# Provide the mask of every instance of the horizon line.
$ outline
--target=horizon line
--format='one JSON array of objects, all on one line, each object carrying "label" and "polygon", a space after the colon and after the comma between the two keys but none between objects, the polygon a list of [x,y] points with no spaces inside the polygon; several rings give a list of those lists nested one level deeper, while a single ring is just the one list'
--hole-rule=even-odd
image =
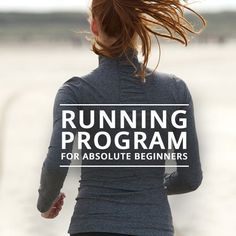
[{"label": "horizon line", "polygon": [[[11,13],[30,14],[45,14],[64,13],[84,13],[84,14],[88,13],[89,9],[80,9],[78,8],[77,10],[65,8],[66,9],[57,8],[59,9],[20,9],[14,8],[16,9],[5,8],[7,9],[0,9],[0,13]],[[236,6],[230,6],[232,7],[222,8],[223,7],[215,8],[209,10],[209,8],[205,9],[204,8],[196,10],[200,13],[203,14],[210,14],[215,13],[215,14],[231,12],[233,13],[236,12]],[[191,14],[190,12],[189,14]]]}]

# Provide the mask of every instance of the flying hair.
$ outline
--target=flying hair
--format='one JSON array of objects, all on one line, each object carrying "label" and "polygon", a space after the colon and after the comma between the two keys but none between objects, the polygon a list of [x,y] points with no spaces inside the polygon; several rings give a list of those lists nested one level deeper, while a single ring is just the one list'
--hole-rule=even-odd
[{"label": "flying hair", "polygon": [[[197,30],[185,16],[183,11],[187,10],[194,14],[201,22],[204,28],[206,22],[202,16],[188,6],[187,1],[175,0],[93,0],[92,2],[91,9],[92,17],[97,19],[99,25],[102,32],[108,37],[115,38],[115,42],[110,45],[106,45],[99,41],[95,36],[92,49],[96,54],[106,56],[112,58],[126,54],[128,49],[137,49],[139,40],[141,44],[141,51],[143,58],[143,62],[140,71],[136,72],[136,76],[138,76],[145,80],[147,65],[149,60],[152,47],[152,38],[155,37],[160,49],[159,37],[165,38],[177,41],[187,46],[190,40],[190,34],[199,34],[201,30]],[[157,69],[159,61],[155,69]]]}]

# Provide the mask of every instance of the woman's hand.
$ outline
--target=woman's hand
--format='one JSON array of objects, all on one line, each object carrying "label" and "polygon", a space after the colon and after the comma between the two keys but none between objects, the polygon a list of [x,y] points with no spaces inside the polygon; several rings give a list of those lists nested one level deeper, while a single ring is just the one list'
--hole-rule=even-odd
[{"label": "woman's hand", "polygon": [[64,203],[65,194],[64,193],[60,193],[56,199],[53,203],[51,207],[47,212],[41,213],[41,216],[44,218],[49,219],[53,219],[58,216],[58,215],[61,210]]}]

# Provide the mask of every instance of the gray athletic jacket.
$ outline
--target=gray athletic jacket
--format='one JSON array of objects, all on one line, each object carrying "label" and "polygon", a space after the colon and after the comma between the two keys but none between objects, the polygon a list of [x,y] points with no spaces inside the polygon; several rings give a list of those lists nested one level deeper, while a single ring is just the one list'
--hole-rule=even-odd
[{"label": "gray athletic jacket", "polygon": [[[70,165],[72,162],[60,158],[62,152],[70,153],[73,146],[68,144],[66,151],[61,149],[62,127],[62,110],[66,108],[59,104],[164,104],[179,104],[175,106],[164,106],[157,109],[166,109],[169,114],[176,109],[186,109],[188,122],[186,130],[187,134],[187,150],[178,150],[179,153],[187,153],[188,160],[177,160],[177,165],[188,165],[188,168],[179,167],[171,174],[165,174],[165,168],[146,167],[140,168],[88,168],[82,167],[79,190],[74,211],[68,233],[91,232],[108,232],[144,236],[172,236],[174,231],[172,222],[172,218],[167,196],[171,194],[178,194],[190,192],[198,188],[202,180],[202,173],[199,155],[198,143],[194,119],[193,102],[189,91],[184,81],[173,75],[157,72],[147,74],[145,83],[133,75],[135,68],[141,68],[136,51],[128,54],[131,64],[124,55],[113,59],[103,56],[99,56],[99,66],[88,75],[80,77],[74,77],[64,83],[58,91],[55,99],[53,119],[53,130],[48,153],[42,168],[37,207],[40,212],[46,212],[60,192],[69,168],[61,168],[60,165]],[[172,131],[178,136],[179,131],[170,125],[167,129],[161,131],[163,142],[167,143],[167,132]],[[138,150],[142,152],[163,152],[159,147],[154,150]],[[157,160],[155,164],[164,165],[166,160]],[[147,138],[153,134],[153,130],[146,130]],[[115,147],[108,152],[116,152]],[[76,107],[69,107],[76,111]],[[187,107],[180,104],[188,104]],[[75,130],[67,130],[76,133]],[[131,148],[129,152],[135,152]],[[95,152],[99,150],[91,150]]]}]

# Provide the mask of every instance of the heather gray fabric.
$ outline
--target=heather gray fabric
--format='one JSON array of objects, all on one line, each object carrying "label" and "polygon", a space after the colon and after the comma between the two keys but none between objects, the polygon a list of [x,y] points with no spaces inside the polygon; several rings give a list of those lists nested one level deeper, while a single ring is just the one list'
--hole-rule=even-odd
[{"label": "heather gray fabric", "polygon": [[[134,68],[127,60],[125,56],[112,59],[99,55],[99,66],[87,76],[75,77],[65,82],[59,90],[55,99],[53,119],[53,131],[47,156],[43,164],[41,176],[37,207],[40,212],[44,212],[48,210],[62,188],[68,169],[58,167],[62,164],[70,164],[70,161],[60,161],[61,147],[61,112],[63,108],[59,104],[187,104],[191,104],[187,107],[178,107],[187,110],[188,122],[187,132],[188,156],[188,161],[177,161],[177,165],[188,164],[190,168],[179,168],[171,174],[165,176],[163,168],[81,168],[81,174],[80,185],[75,207],[68,233],[73,234],[83,232],[106,232],[144,236],[173,236],[174,232],[171,213],[168,201],[167,195],[185,193],[193,191],[202,183],[202,173],[199,155],[197,135],[195,129],[193,105],[191,95],[184,81],[173,75],[158,72],[148,75],[144,84],[138,78],[133,76]],[[129,59],[139,68],[140,64],[136,52],[129,54]],[[73,145],[69,145],[66,152],[71,152]],[[177,134],[179,130],[171,129]],[[173,108],[167,107],[170,113]],[[157,163],[164,164],[164,160]],[[165,130],[163,134],[166,138]],[[67,130],[73,132],[76,130]]]}]

